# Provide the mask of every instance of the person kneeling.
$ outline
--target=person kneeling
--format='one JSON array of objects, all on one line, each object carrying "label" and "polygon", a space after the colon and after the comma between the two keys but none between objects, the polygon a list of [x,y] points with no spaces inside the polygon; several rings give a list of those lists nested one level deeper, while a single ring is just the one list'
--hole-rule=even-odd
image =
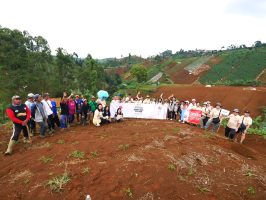
[{"label": "person kneeling", "polygon": [[103,117],[102,122],[103,124],[107,124],[111,123],[111,115],[110,111],[109,106],[106,106],[104,109],[103,113]]},{"label": "person kneeling", "polygon": [[115,116],[115,120],[116,122],[120,122],[123,121],[123,114],[121,108],[118,108],[116,113]]},{"label": "person kneeling", "polygon": [[103,114],[103,108],[101,104],[99,104],[96,110],[95,109],[93,120],[93,124],[98,127],[99,126],[102,124]]}]

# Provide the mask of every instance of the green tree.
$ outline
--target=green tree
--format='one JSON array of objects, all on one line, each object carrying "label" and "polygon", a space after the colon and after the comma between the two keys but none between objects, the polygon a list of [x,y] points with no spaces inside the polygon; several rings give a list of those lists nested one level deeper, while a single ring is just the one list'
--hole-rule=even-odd
[{"label": "green tree", "polygon": [[147,81],[147,69],[143,67],[139,66],[134,66],[136,67],[131,68],[130,73],[136,78],[139,83]]}]

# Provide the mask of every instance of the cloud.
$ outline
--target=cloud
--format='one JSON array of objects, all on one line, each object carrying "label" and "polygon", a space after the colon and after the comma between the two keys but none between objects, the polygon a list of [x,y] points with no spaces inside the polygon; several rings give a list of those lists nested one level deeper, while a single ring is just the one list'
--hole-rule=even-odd
[{"label": "cloud", "polygon": [[233,1],[227,5],[226,9],[225,9],[227,13],[241,15],[254,17],[261,18],[261,17],[266,18],[266,1],[264,0],[235,0]]}]

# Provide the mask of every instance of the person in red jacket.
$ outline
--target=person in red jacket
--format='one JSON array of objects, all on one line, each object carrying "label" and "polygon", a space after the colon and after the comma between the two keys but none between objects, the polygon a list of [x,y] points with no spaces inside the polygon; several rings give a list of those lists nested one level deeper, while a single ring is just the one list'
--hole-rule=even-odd
[{"label": "person in red jacket", "polygon": [[12,105],[6,109],[6,113],[13,123],[13,132],[10,140],[8,146],[7,150],[4,155],[8,155],[12,154],[13,147],[16,141],[18,141],[21,131],[23,131],[24,138],[24,142],[27,143],[29,143],[29,134],[27,124],[31,116],[30,110],[26,105],[21,103],[21,98],[17,95],[12,97]]}]

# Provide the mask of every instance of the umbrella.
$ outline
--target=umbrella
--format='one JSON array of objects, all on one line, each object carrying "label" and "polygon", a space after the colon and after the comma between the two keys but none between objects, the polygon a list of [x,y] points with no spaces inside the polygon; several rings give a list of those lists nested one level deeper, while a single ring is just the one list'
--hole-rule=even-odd
[{"label": "umbrella", "polygon": [[109,96],[108,92],[103,90],[100,90],[97,94],[98,98],[101,99],[107,99]]}]

